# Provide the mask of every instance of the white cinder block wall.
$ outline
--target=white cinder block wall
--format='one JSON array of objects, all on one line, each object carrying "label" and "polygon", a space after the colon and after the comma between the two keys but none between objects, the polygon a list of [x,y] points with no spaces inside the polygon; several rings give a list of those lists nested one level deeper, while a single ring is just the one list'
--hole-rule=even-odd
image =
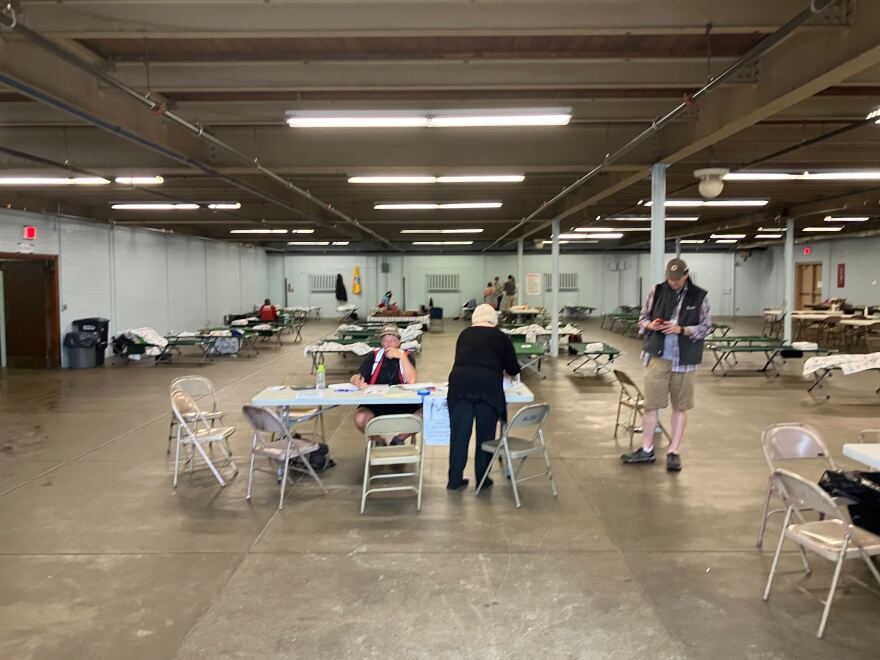
[{"label": "white cinder block wall", "polygon": [[[264,249],[185,236],[95,224],[71,218],[0,209],[0,252],[16,252],[23,224],[35,225],[39,234],[33,250],[39,254],[58,255],[61,302],[61,333],[67,333],[73,319],[98,316],[111,319],[111,335],[132,327],[150,326],[161,332],[172,330],[193,330],[221,323],[225,314],[251,309],[269,295],[269,262]],[[66,366],[66,356],[62,353],[62,364]]]}]

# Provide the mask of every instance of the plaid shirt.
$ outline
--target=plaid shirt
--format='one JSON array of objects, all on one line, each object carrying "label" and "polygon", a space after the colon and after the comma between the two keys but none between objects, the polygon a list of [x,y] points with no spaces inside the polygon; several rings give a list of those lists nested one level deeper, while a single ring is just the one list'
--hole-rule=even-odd
[{"label": "plaid shirt", "polygon": [[[679,363],[679,339],[677,335],[671,334],[665,336],[663,358],[672,360],[672,371],[684,373],[697,371],[699,364],[683,365]],[[712,330],[712,323],[707,295],[703,300],[700,309],[699,321],[697,325],[687,327],[689,337],[695,341],[702,341]],[[640,314],[639,325],[641,329],[640,334],[644,335],[646,331],[645,326],[652,321],[650,314],[653,307],[656,286],[652,287]],[[671,320],[677,323],[681,307],[688,287],[686,283],[679,295]],[[652,356],[643,350],[641,355],[643,363],[646,367]]]}]

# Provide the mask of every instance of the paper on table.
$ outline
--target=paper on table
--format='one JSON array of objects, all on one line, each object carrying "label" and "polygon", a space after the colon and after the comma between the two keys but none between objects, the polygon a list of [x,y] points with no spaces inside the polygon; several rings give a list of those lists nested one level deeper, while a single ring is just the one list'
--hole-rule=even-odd
[{"label": "paper on table", "polygon": [[362,390],[366,394],[384,394],[388,392],[390,388],[386,385],[371,385]]},{"label": "paper on table", "polygon": [[354,384],[350,383],[339,383],[337,384],[331,384],[327,387],[330,389],[337,392],[355,392],[358,388]]},{"label": "paper on table", "polygon": [[426,397],[423,408],[423,438],[426,445],[448,445],[450,440],[450,422],[446,397]]}]

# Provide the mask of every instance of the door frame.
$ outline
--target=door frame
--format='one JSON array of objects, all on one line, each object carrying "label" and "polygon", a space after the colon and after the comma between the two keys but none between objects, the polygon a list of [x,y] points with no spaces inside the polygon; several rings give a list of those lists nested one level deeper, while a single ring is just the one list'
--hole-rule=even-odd
[{"label": "door frame", "polygon": [[42,254],[31,254],[0,252],[0,259],[7,260],[30,261],[47,261],[51,263],[52,275],[49,279],[49,317],[47,321],[50,325],[48,327],[49,351],[47,368],[61,368],[61,337],[60,314],[60,289],[58,255]]},{"label": "door frame", "polygon": [[[801,267],[810,266],[819,266],[822,271],[818,280],[819,286],[817,287],[819,291],[819,303],[822,300],[824,292],[824,286],[821,286],[825,276],[824,262],[820,261],[811,261],[797,262],[794,264],[795,270],[794,276],[795,286],[795,298],[797,302],[795,309],[806,309],[802,302],[803,292],[801,289],[801,285],[799,276]],[[813,301],[809,304],[815,304]]]}]

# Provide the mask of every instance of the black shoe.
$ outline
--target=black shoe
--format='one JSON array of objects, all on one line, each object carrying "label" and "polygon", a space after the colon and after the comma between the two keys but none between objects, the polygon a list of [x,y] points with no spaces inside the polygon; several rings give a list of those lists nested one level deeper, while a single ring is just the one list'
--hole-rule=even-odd
[{"label": "black shoe", "polygon": [[390,442],[391,447],[392,446],[400,446],[405,444],[406,443],[406,439],[407,438],[398,436],[393,438]]},{"label": "black shoe", "polygon": [[621,455],[621,462],[625,464],[633,464],[648,463],[653,464],[655,461],[655,454],[653,449],[649,452],[640,447],[639,449],[634,452],[628,453]]},{"label": "black shoe", "polygon": [[493,480],[491,478],[487,477],[483,483],[482,487],[479,492],[483,492],[491,488],[494,484]]},{"label": "black shoe", "polygon": [[677,472],[681,470],[682,466],[680,456],[676,453],[667,453],[666,458],[666,467],[667,471],[673,472]]},{"label": "black shoe", "polygon": [[454,484],[450,483],[447,484],[446,489],[452,491],[457,491],[462,489],[466,487],[469,483],[469,479],[462,479],[458,484]]},{"label": "black shoe", "polygon": [[381,439],[379,440],[374,441],[374,446],[377,447],[384,447],[388,445],[384,439]]}]

